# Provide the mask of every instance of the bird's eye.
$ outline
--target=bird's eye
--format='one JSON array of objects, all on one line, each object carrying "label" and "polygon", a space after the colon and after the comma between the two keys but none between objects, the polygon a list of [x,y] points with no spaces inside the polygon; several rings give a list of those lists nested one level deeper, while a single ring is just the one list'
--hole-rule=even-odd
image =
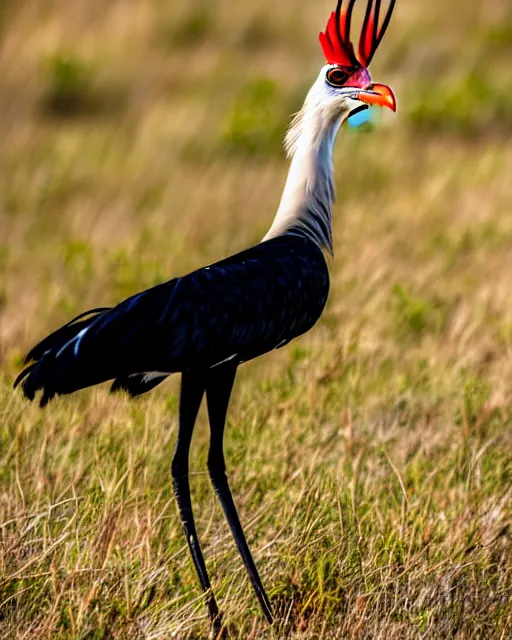
[{"label": "bird's eye", "polygon": [[345,83],[348,78],[348,74],[339,68],[332,68],[327,72],[326,76],[327,82],[333,86],[341,86]]}]

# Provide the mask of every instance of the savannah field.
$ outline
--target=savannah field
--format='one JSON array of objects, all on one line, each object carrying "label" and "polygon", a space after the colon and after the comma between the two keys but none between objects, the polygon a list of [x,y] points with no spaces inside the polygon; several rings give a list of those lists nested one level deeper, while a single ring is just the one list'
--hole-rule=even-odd
[{"label": "savannah field", "polygon": [[[232,401],[225,445],[230,482],[251,547],[277,616],[271,629],[265,623],[206,475],[207,423],[202,412],[193,439],[191,484],[199,534],[217,597],[233,637],[245,640],[511,639],[512,633],[512,5],[506,0],[398,0],[392,24],[371,66],[374,80],[392,85],[398,98],[398,113],[383,113],[379,123],[340,132],[336,149],[335,258],[331,260],[332,290],[324,317],[310,333],[285,348],[241,367]],[[185,543],[172,494],[170,466],[177,425],[178,377],[136,401],[109,394],[106,385],[55,400],[43,412],[11,389],[26,351],[45,334],[90,307],[109,306],[131,294],[257,243],[272,222],[288,168],[280,146],[290,115],[297,110],[324,61],[317,40],[335,0],[216,0],[0,0],[0,639],[207,639],[210,625]]]}]

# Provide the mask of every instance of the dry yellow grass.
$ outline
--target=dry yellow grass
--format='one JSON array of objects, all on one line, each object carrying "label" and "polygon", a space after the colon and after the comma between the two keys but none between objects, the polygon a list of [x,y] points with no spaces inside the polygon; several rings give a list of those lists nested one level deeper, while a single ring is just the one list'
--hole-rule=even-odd
[{"label": "dry yellow grass", "polygon": [[[225,447],[236,503],[280,623],[266,629],[204,472],[207,442],[204,418],[198,423],[193,453],[193,497],[208,567],[234,638],[312,638],[508,638],[512,636],[512,392],[512,145],[512,11],[503,0],[422,3],[400,0],[390,29],[372,65],[373,77],[396,88],[399,110],[367,133],[343,130],[337,148],[337,182],[331,300],[322,321],[307,337],[260,361],[243,366],[232,404]],[[279,148],[289,114],[299,107],[323,60],[316,39],[333,3],[256,0],[252,3],[144,0],[28,1],[18,4],[0,0],[0,544],[0,638],[202,638],[209,632],[205,611],[175,512],[169,470],[176,427],[176,380],[134,403],[99,388],[55,401],[44,413],[12,392],[11,385],[25,350],[51,329],[90,306],[109,305],[132,293],[258,242],[271,222],[288,168]]]}]

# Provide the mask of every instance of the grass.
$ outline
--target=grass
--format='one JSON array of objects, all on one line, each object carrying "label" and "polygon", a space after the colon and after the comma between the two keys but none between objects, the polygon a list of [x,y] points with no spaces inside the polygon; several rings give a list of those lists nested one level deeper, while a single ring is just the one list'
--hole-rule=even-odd
[{"label": "grass", "polygon": [[[367,133],[342,130],[336,152],[335,258],[331,263],[332,287],[328,308],[315,330],[286,348],[241,368],[231,407],[225,445],[230,479],[240,514],[279,621],[272,629],[265,626],[205,473],[208,438],[205,416],[201,414],[192,451],[192,486],[199,531],[214,587],[234,638],[306,640],[352,638],[509,638],[512,634],[512,392],[512,258],[510,112],[511,11],[503,2],[458,2],[449,10],[437,0],[427,5],[402,1],[372,66],[375,80],[392,84],[398,96],[398,113],[384,117]],[[178,379],[134,403],[99,388],[56,400],[43,412],[10,389],[25,351],[45,333],[87,308],[106,304],[257,242],[269,227],[288,167],[277,148],[288,114],[296,110],[323,61],[315,37],[332,7],[327,3],[290,2],[216,3],[215,13],[202,2],[70,2],[29,0],[18,5],[1,2],[0,173],[0,638],[104,639],[203,638],[209,634],[205,610],[179,525],[170,484],[170,463],[176,431]]]}]

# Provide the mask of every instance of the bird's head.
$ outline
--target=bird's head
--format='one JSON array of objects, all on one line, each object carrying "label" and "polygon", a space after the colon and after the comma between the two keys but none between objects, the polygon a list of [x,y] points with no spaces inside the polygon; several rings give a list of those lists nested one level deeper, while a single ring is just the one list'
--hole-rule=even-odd
[{"label": "bird's head", "polygon": [[322,69],[308,97],[312,101],[320,108],[327,120],[343,122],[351,115],[375,105],[387,107],[395,111],[396,105],[394,94],[388,86],[372,82],[368,67],[387,29],[396,0],[391,0],[382,19],[380,15],[381,0],[368,0],[356,55],[350,36],[353,8],[356,0],[338,0],[336,11],[332,12],[324,32],[319,33],[319,38],[327,63]]}]

